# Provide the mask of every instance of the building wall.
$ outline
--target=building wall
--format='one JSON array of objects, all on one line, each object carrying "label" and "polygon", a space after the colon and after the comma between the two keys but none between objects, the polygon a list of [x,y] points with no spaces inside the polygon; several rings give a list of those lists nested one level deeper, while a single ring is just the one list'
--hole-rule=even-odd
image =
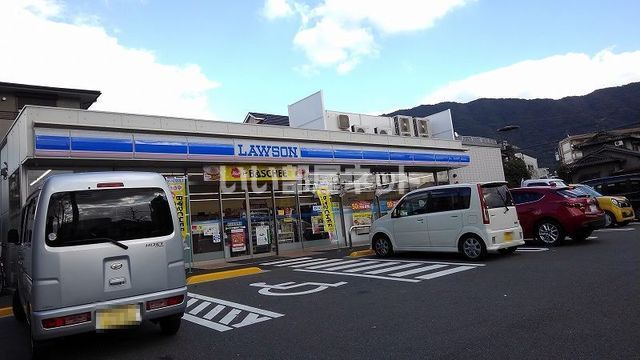
[{"label": "building wall", "polygon": [[505,181],[504,169],[502,162],[501,151],[499,147],[491,147],[472,145],[466,145],[469,149],[468,154],[471,160],[469,166],[449,171],[451,183],[487,182],[485,181]]}]

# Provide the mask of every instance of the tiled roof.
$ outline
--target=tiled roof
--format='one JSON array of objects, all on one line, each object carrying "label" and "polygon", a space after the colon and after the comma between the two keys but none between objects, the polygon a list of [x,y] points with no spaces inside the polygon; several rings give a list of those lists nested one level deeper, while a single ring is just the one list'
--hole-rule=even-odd
[{"label": "tiled roof", "polygon": [[253,112],[249,112],[245,121],[246,122],[249,117],[259,120],[261,124],[272,125],[289,126],[289,116],[270,114]]}]

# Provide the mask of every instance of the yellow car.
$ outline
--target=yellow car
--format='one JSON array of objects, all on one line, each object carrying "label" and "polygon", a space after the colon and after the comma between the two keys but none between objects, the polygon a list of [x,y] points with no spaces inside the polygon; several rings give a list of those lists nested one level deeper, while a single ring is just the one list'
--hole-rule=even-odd
[{"label": "yellow car", "polygon": [[604,211],[606,216],[605,225],[607,227],[611,227],[615,225],[622,226],[626,226],[627,224],[635,219],[635,214],[630,202],[626,197],[618,196],[605,196],[599,193],[590,186],[583,184],[572,184],[570,186],[581,192],[590,196],[596,199],[600,208]]}]

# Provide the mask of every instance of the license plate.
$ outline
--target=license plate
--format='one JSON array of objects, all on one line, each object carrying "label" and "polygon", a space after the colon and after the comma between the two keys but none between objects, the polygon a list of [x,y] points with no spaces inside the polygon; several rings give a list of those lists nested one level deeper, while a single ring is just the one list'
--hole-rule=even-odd
[{"label": "license plate", "polygon": [[507,242],[512,241],[513,239],[513,233],[511,232],[505,232],[504,235],[504,241]]},{"label": "license plate", "polygon": [[108,330],[139,325],[141,321],[141,313],[139,305],[120,305],[98,309],[96,311],[96,330]]}]

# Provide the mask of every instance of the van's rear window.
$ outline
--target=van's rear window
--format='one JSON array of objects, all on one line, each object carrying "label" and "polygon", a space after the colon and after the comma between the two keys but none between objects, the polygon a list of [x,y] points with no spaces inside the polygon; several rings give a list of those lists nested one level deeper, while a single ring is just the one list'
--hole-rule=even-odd
[{"label": "van's rear window", "polygon": [[48,206],[45,237],[48,246],[66,246],[90,244],[113,241],[121,241],[169,235],[173,233],[173,222],[168,201],[165,192],[159,188],[122,188],[118,189],[90,190],[54,193],[51,197]]},{"label": "van's rear window", "polygon": [[481,186],[484,198],[486,204],[489,209],[498,208],[502,208],[506,206],[512,206],[514,205],[512,197],[506,185],[500,184],[486,184]]}]

